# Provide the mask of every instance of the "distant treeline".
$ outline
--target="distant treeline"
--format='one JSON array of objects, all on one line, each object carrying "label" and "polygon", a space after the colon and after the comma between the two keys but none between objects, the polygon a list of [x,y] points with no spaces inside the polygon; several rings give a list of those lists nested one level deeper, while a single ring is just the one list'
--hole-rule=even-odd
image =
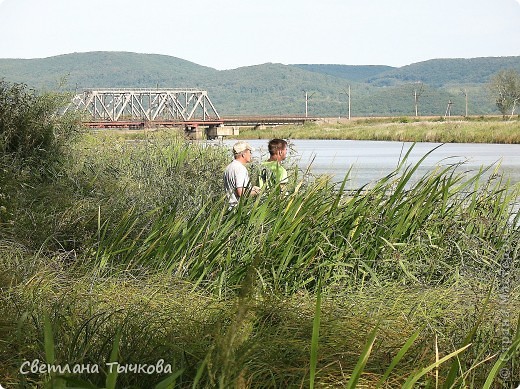
[{"label": "distant treeline", "polygon": [[286,65],[269,63],[220,71],[171,56],[120,52],[90,52],[63,55],[41,59],[0,59],[0,78],[13,82],[21,82],[39,90],[57,90],[78,91],[83,88],[124,87],[201,88],[207,90],[212,101],[222,116],[246,114],[301,115],[305,113],[305,92],[307,96],[308,113],[312,116],[348,116],[348,89],[350,85],[351,116],[388,116],[415,115],[416,101],[419,115],[443,116],[450,101],[451,115],[464,115],[466,111],[466,95],[468,102],[468,115],[498,114],[494,99],[489,90],[488,84],[492,76],[504,69],[514,69],[520,72],[520,57],[490,57],[467,59],[434,59],[397,68],[377,65],[362,66],[311,64]]}]

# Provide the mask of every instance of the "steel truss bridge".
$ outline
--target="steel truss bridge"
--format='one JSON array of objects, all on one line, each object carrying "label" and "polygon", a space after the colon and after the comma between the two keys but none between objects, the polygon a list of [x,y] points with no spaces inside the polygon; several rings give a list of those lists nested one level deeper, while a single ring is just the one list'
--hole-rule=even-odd
[{"label": "steel truss bridge", "polygon": [[223,121],[208,96],[207,91],[189,88],[181,89],[128,89],[87,89],[73,97],[72,101],[64,111],[74,110],[86,113],[88,117],[86,124],[92,127],[120,127],[129,126],[133,123],[137,126],[143,126],[147,123],[158,125],[182,125],[194,127],[201,125],[221,125]]},{"label": "steel truss bridge", "polygon": [[207,91],[192,88],[176,89],[147,89],[125,88],[121,89],[106,88],[102,89],[86,89],[81,93],[75,95],[69,105],[65,108],[64,113],[71,110],[78,111],[84,113],[83,123],[90,128],[117,128],[138,129],[164,127],[183,127],[189,137],[197,139],[205,136],[209,139],[238,135],[240,126],[248,126],[259,127],[267,125],[303,124],[307,121],[314,121],[318,118],[295,116],[240,116],[221,118],[215,107],[209,98]]}]

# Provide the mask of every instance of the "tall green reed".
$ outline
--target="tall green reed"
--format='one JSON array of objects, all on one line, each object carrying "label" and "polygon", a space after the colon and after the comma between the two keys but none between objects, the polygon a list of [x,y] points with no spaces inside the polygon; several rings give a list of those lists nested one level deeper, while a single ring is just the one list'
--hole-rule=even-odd
[{"label": "tall green reed", "polygon": [[[325,285],[344,286],[361,286],[367,282],[379,284],[390,282],[437,284],[449,280],[466,268],[493,268],[495,252],[507,235],[518,235],[518,214],[512,212],[511,205],[518,197],[519,189],[494,178],[484,179],[485,169],[471,174],[459,171],[461,165],[442,167],[418,177],[416,173],[422,160],[411,166],[405,165],[406,157],[397,170],[388,176],[353,193],[348,193],[326,178],[318,179],[283,196],[274,191],[255,198],[244,199],[233,213],[226,213],[223,196],[213,203],[206,203],[188,218],[177,208],[158,208],[148,216],[152,221],[143,230],[135,227],[139,212],[130,209],[121,220],[105,230],[97,248],[104,259],[97,264],[119,267],[143,266],[153,269],[167,271],[176,276],[210,288],[222,295],[238,286],[244,278],[248,267],[255,262],[257,275],[263,289],[291,293],[303,288],[315,288],[318,274],[323,274]],[[505,231],[501,236],[490,232],[497,230]]]}]

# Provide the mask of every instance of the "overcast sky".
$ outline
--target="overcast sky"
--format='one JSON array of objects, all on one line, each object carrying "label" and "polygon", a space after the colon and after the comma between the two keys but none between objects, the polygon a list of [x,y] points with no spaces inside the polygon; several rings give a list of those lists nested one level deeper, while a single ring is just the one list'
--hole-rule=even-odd
[{"label": "overcast sky", "polygon": [[38,58],[75,52],[100,51],[128,51],[142,53],[166,54],[218,69],[228,69],[271,62],[287,64],[306,63],[325,64],[401,66],[434,58],[467,58],[493,56],[520,56],[520,0],[181,0],[0,0],[0,58]]}]

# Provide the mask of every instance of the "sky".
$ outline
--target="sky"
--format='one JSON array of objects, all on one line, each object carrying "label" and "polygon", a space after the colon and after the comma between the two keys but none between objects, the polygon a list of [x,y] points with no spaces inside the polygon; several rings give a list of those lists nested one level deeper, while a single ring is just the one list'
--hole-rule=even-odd
[{"label": "sky", "polygon": [[0,0],[0,58],[41,58],[76,52],[101,51],[123,51],[169,55],[221,70],[268,63],[303,64],[385,65],[398,67],[435,58],[467,58],[496,56],[520,56],[520,0],[240,0]]}]

